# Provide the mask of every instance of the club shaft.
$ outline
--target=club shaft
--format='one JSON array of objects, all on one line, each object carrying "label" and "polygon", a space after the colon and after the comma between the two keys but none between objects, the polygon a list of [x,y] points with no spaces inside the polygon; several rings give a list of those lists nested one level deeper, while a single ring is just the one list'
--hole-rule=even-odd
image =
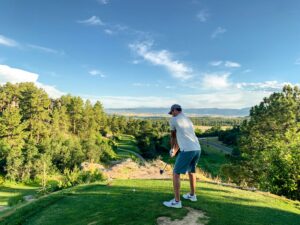
[{"label": "club shaft", "polygon": [[164,171],[167,165],[167,163],[165,163],[165,165],[163,169],[163,171]]}]

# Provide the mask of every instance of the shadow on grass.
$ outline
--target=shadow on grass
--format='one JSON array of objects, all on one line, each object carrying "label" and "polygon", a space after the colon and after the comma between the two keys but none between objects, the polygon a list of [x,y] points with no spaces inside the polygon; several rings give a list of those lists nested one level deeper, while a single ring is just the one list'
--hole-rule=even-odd
[{"label": "shadow on grass", "polygon": [[7,202],[7,205],[11,206],[23,201],[23,196],[31,194],[33,194],[36,192],[35,188],[37,187],[35,186],[31,186],[20,188],[5,186],[0,186],[0,193],[1,191],[0,198],[0,205],[6,205],[5,202]]},{"label": "shadow on grass", "polygon": [[196,189],[201,192],[201,191],[216,192],[221,193],[219,192],[228,193],[233,193],[231,191],[225,190],[216,189],[204,187],[200,187]]},{"label": "shadow on grass", "polygon": [[[20,209],[0,223],[13,225],[16,224],[29,224],[34,225],[41,224],[45,225],[50,224],[70,224],[75,225],[92,223],[107,225],[111,224],[142,225],[155,224],[156,218],[160,216],[167,216],[173,218],[181,218],[187,214],[186,208],[181,210],[165,208],[162,204],[163,200],[168,200],[173,197],[171,191],[171,181],[119,181],[111,185],[95,184],[73,188],[59,195],[49,196],[33,203]],[[226,201],[222,197],[218,198],[214,189],[203,187],[206,191],[198,196],[198,202],[193,202],[183,201],[183,205],[198,209],[203,210],[209,218],[209,225],[238,225],[242,224],[253,225],[294,225],[299,223],[299,214],[273,208],[271,205],[259,206],[255,205],[255,201],[250,200],[248,204],[243,204],[246,199],[234,196],[231,196],[231,201],[228,201],[228,195]],[[182,191],[188,191],[187,183],[184,183]]]}]

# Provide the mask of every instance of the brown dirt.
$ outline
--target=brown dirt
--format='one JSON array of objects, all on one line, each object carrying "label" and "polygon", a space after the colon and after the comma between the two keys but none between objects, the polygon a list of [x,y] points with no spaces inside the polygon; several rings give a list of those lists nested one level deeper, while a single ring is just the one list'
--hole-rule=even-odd
[{"label": "brown dirt", "polygon": [[112,179],[168,179],[172,177],[172,169],[170,165],[167,166],[164,173],[161,176],[160,172],[160,169],[163,169],[164,165],[165,165],[163,161],[159,160],[158,160],[151,162],[146,162],[145,165],[140,165],[130,159],[126,159],[108,169],[104,170],[104,172],[107,176],[108,177]]},{"label": "brown dirt", "polygon": [[[160,172],[160,169],[164,169],[163,168],[165,164],[164,162],[160,160],[156,160],[151,162],[146,162],[145,165],[140,165],[130,159],[126,159],[111,167],[112,168],[102,170],[106,176],[110,179],[171,179],[172,177],[172,173],[173,169],[171,165],[167,165],[165,171],[161,176]],[[211,180],[209,178],[205,177],[205,176],[199,169],[196,174],[197,178],[203,181]],[[184,179],[188,179],[188,175],[183,175],[182,178]]]},{"label": "brown dirt", "polygon": [[181,220],[177,220],[177,219],[172,221],[170,218],[166,217],[161,217],[157,218],[157,221],[158,225],[203,225],[207,224],[208,220],[208,218],[202,211],[193,209],[187,207],[188,211],[189,211],[187,215]]}]

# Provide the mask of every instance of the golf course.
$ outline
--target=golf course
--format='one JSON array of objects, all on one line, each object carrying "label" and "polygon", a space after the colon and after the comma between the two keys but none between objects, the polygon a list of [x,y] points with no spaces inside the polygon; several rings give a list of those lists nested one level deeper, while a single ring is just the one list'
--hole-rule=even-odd
[{"label": "golf course", "polygon": [[[258,225],[280,225],[284,224],[289,225],[294,225],[298,224],[300,215],[300,207],[299,203],[267,193],[255,192],[246,191],[203,182],[198,182],[197,192],[198,194],[198,202],[183,201],[184,209],[177,209],[167,208],[162,205],[163,201],[172,197],[172,183],[168,180],[115,180],[111,183],[103,182],[86,185],[82,185],[50,194],[30,203],[22,204],[11,211],[1,213],[0,224],[12,225],[16,224],[29,225],[50,225],[55,224],[59,225],[70,224],[74,224],[78,225],[85,224],[119,224],[138,225],[143,224],[148,225],[157,224],[157,218],[162,217],[170,217],[171,221],[176,219],[179,221],[187,215],[188,211],[185,207],[189,207],[203,212],[205,216],[199,216],[199,224],[222,225],[226,224],[235,225],[245,224]],[[182,193],[189,192],[188,184],[185,180],[182,184]]]},{"label": "golf course", "polygon": [[[190,215],[200,224],[219,225],[238,225],[242,224],[257,225],[294,225],[298,223],[300,216],[300,203],[271,194],[257,191],[247,191],[202,181],[197,181],[197,192],[198,202],[183,201],[183,209],[166,208],[161,202],[172,198],[172,181],[164,179],[114,179],[112,180],[80,185],[39,197],[37,193],[39,187],[18,184],[2,185],[0,192],[1,205],[3,209],[0,213],[0,224],[11,225],[50,225],[55,224],[59,225],[72,224],[80,225],[105,224],[151,225],[156,224],[186,224],[181,222]],[[220,164],[225,160],[219,150],[203,146],[207,153],[200,161],[199,167],[217,174]],[[119,139],[119,148],[129,151],[127,156],[120,150],[116,151],[122,159],[130,158],[139,161],[139,157],[134,157],[131,152],[140,153],[134,138],[123,134]],[[181,193],[187,193],[190,185],[186,179],[182,184]],[[26,201],[22,198],[29,195],[35,196],[38,198],[31,201]],[[159,218],[164,218],[168,220],[162,223]],[[195,210],[196,214],[190,214],[191,209]],[[174,163],[174,160],[169,160],[170,164]]]}]

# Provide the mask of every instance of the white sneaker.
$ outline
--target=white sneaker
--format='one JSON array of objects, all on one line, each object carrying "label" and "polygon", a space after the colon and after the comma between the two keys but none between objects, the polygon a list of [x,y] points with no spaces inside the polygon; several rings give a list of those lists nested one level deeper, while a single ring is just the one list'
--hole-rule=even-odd
[{"label": "white sneaker", "polygon": [[198,201],[197,200],[197,199],[196,195],[193,195],[193,196],[189,193],[185,194],[184,193],[183,198],[194,202]]},{"label": "white sneaker", "polygon": [[182,208],[182,204],[181,201],[177,202],[176,203],[175,199],[171,199],[173,200],[163,202],[163,206],[164,205],[167,207],[178,208]]}]

